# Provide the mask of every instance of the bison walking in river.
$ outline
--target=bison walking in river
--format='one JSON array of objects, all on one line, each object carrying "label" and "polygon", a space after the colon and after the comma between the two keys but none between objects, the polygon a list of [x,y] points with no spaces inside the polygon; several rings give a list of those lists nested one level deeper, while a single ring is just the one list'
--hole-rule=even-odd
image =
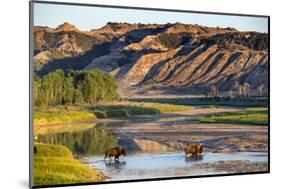
[{"label": "bison walking in river", "polygon": [[191,156],[197,156],[197,155],[202,153],[203,151],[203,145],[199,144],[195,144],[195,145],[186,146],[184,149],[184,151],[186,155],[191,154],[193,155]]},{"label": "bison walking in river", "polygon": [[126,150],[124,148],[120,147],[116,147],[109,149],[105,151],[104,161],[107,157],[108,158],[111,160],[111,157],[114,157],[114,160],[117,161],[118,161],[120,156],[122,155],[125,156],[126,154]]}]

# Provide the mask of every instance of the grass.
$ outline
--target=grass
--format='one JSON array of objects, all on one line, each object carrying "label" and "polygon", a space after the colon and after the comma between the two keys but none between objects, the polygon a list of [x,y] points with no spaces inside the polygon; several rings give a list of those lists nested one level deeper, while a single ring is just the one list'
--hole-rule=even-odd
[{"label": "grass", "polygon": [[34,125],[37,126],[52,125],[68,123],[75,122],[84,121],[97,120],[95,114],[82,107],[78,106],[58,106],[47,109],[42,109],[42,110],[38,107],[37,106],[34,112]]},{"label": "grass", "polygon": [[58,145],[36,144],[37,152],[34,157],[34,185],[37,186],[50,185],[63,184],[86,183],[91,182],[102,181],[105,177],[103,174],[83,164],[78,160],[74,159],[72,154],[70,150],[63,146]]},{"label": "grass", "polygon": [[197,96],[199,97],[193,96],[195,97],[165,98],[143,98],[145,99],[138,98],[134,99],[130,99],[130,101],[137,102],[147,102],[164,103],[177,105],[196,106],[222,106],[243,107],[266,107],[268,106],[268,102],[267,98],[262,99],[254,98],[248,98],[250,99],[244,98],[235,98],[231,100],[226,97],[220,97],[214,98],[210,97],[208,98]]},{"label": "grass", "polygon": [[60,125],[49,127],[35,127],[34,130],[34,134],[35,136],[47,134],[64,133],[73,133],[82,131],[95,127],[95,124],[89,123],[83,123],[71,124],[72,123],[65,125]]},{"label": "grass", "polygon": [[220,106],[214,105],[207,105],[207,108],[218,108]]},{"label": "grass", "polygon": [[207,116],[203,117],[195,118],[195,120],[199,121],[202,123],[226,123],[241,124],[260,125],[268,125],[268,108],[247,108],[237,112],[230,112],[212,115]]},{"label": "grass", "polygon": [[104,103],[94,106],[90,107],[98,118],[122,117],[124,117],[135,115],[156,114],[165,113],[178,112],[188,110],[190,110],[192,107],[178,105],[174,105],[155,103],[148,103],[142,102],[144,103],[136,102],[113,102],[109,103]]},{"label": "grass", "polygon": [[96,105],[88,105],[66,106],[58,106],[47,109],[49,110],[44,109],[42,110],[37,106],[34,113],[34,125],[37,126],[53,125],[60,124],[75,122],[84,121],[97,120],[97,118],[125,117],[133,115],[155,114],[175,112],[184,111],[192,108],[188,106],[177,105],[173,105],[156,103],[136,102],[104,102]]}]

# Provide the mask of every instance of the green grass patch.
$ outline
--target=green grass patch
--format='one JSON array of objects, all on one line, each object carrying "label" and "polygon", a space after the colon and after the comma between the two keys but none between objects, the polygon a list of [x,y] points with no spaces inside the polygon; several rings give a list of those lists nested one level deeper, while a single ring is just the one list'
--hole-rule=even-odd
[{"label": "green grass patch", "polygon": [[177,112],[181,111],[190,110],[192,107],[180,105],[173,105],[156,103],[138,102],[104,102],[96,105],[83,105],[71,106],[73,105],[65,106],[57,106],[47,109],[41,109],[38,107],[35,108],[34,117],[34,125],[36,126],[55,125],[69,123],[73,122],[86,121],[97,120],[97,118],[125,117],[132,115],[158,114],[163,113]]},{"label": "green grass patch", "polygon": [[89,111],[81,106],[57,106],[47,109],[41,109],[37,107],[34,112],[34,125],[37,126],[52,125],[68,123],[74,122],[95,120],[97,119],[94,113],[90,111]]},{"label": "green grass patch", "polygon": [[64,133],[72,133],[79,132],[95,127],[95,124],[89,123],[74,123],[76,124],[69,123],[71,124],[66,124],[54,126],[48,127],[35,127],[34,130],[34,135],[36,136],[41,134],[42,135],[46,134],[51,135],[49,134]]},{"label": "green grass patch", "polygon": [[207,108],[218,108],[220,106],[216,105],[207,105]]},{"label": "green grass patch", "polygon": [[142,102],[144,103],[136,102],[113,102],[109,103],[102,103],[98,105],[89,107],[95,114],[98,118],[122,117],[124,117],[135,115],[156,114],[164,113],[167,113],[184,111],[192,109],[192,107],[179,105],[174,105],[155,103],[148,103]]},{"label": "green grass patch", "polygon": [[78,160],[74,159],[72,154],[70,150],[63,146],[58,145],[36,144],[37,152],[34,157],[34,185],[37,186],[49,185],[64,184],[84,183],[91,182],[101,181],[105,178],[103,174],[83,164]]},{"label": "green grass patch", "polygon": [[194,97],[171,98],[153,98],[137,99],[139,98],[134,99],[130,99],[130,101],[135,102],[146,102],[159,103],[164,104],[164,103],[177,105],[196,106],[222,106],[241,107],[266,107],[268,106],[268,102],[266,98],[262,100],[261,99],[251,98],[247,99],[241,98],[236,98],[232,100],[223,97],[219,98],[210,98],[212,97],[206,98],[202,97],[198,97]]},{"label": "green grass patch", "polygon": [[205,116],[203,117],[195,118],[195,120],[199,121],[202,123],[226,123],[241,124],[260,125],[268,125],[268,108],[247,108],[240,111],[234,112],[221,113],[219,114]]}]

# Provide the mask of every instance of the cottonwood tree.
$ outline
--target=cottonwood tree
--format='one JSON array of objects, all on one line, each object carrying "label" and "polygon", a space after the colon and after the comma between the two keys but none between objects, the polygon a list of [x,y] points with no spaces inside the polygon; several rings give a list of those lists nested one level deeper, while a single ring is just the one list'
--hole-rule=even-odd
[{"label": "cottonwood tree", "polygon": [[234,91],[236,91],[236,95],[237,93],[239,97],[240,96],[242,95],[242,87],[238,81],[236,81],[234,87]]},{"label": "cottonwood tree", "polygon": [[219,90],[215,87],[217,86],[212,86],[211,89],[211,93],[213,97],[215,97],[219,96]]},{"label": "cottonwood tree", "polygon": [[248,98],[250,95],[250,84],[246,82],[245,82],[242,87],[242,90],[243,96]]},{"label": "cottonwood tree", "polygon": [[82,90],[76,89],[74,89],[73,98],[73,103],[75,104],[79,104],[83,103],[83,95],[81,91]]},{"label": "cottonwood tree", "polygon": [[82,103],[95,103],[99,100],[114,100],[119,98],[116,79],[114,77],[107,73],[97,69],[89,71],[71,71],[65,74],[62,70],[57,70],[50,73],[42,77],[38,76],[34,76],[34,90],[35,106],[44,106],[46,107],[63,104]]},{"label": "cottonwood tree", "polygon": [[233,90],[229,90],[228,92],[228,96],[231,98],[233,98]]},{"label": "cottonwood tree", "polygon": [[71,103],[73,102],[74,92],[75,89],[73,83],[73,76],[72,78],[69,74],[67,77],[65,77],[63,84],[63,101],[64,105],[66,103]]},{"label": "cottonwood tree", "polygon": [[264,86],[262,83],[258,88],[258,94],[261,98],[264,94],[263,95],[264,92]]}]

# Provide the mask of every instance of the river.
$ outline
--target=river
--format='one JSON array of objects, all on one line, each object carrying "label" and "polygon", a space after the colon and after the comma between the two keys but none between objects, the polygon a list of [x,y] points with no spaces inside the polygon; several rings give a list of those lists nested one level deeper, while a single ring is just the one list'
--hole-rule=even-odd
[{"label": "river", "polygon": [[126,157],[120,157],[120,161],[116,162],[108,160],[104,161],[103,156],[92,156],[80,158],[84,163],[97,169],[101,171],[109,177],[107,181],[126,180],[146,179],[157,178],[174,177],[189,176],[208,175],[228,173],[234,173],[237,171],[235,169],[231,170],[217,170],[213,168],[201,168],[197,165],[205,163],[212,163],[220,161],[222,162],[235,160],[236,161],[249,161],[255,163],[261,163],[267,161],[267,153],[251,152],[222,153],[205,153],[195,158],[193,157],[187,157],[181,152],[174,152],[170,153],[159,153],[155,154],[147,153],[140,153],[130,154]]},{"label": "river", "polygon": [[[267,171],[268,154],[267,149],[267,126],[255,125],[223,124],[201,124],[191,119],[195,116],[228,111],[235,111],[238,109],[230,108],[217,108],[213,109],[205,108],[197,108],[191,111],[169,114],[151,115],[133,116],[128,118],[112,119],[105,119],[95,123],[79,123],[79,127],[85,129],[65,129],[68,128],[78,128],[78,124],[72,124],[61,126],[57,129],[54,127],[48,128],[43,134],[39,134],[38,142],[54,144],[61,144],[67,146],[73,153],[77,155],[82,162],[103,172],[109,178],[106,180],[125,180],[188,176],[209,175],[227,173],[237,173],[244,170],[249,172],[262,171]],[[125,157],[121,156],[119,162],[110,161],[108,160],[104,161],[103,154],[105,150],[116,145],[122,146],[127,149],[128,153]],[[197,143],[204,144],[204,153],[196,158],[186,157],[183,152],[184,145]],[[215,166],[212,167],[212,163],[219,163],[225,167],[219,169]],[[231,166],[234,161],[239,165]],[[211,166],[199,167],[207,164],[211,164]]]}]

